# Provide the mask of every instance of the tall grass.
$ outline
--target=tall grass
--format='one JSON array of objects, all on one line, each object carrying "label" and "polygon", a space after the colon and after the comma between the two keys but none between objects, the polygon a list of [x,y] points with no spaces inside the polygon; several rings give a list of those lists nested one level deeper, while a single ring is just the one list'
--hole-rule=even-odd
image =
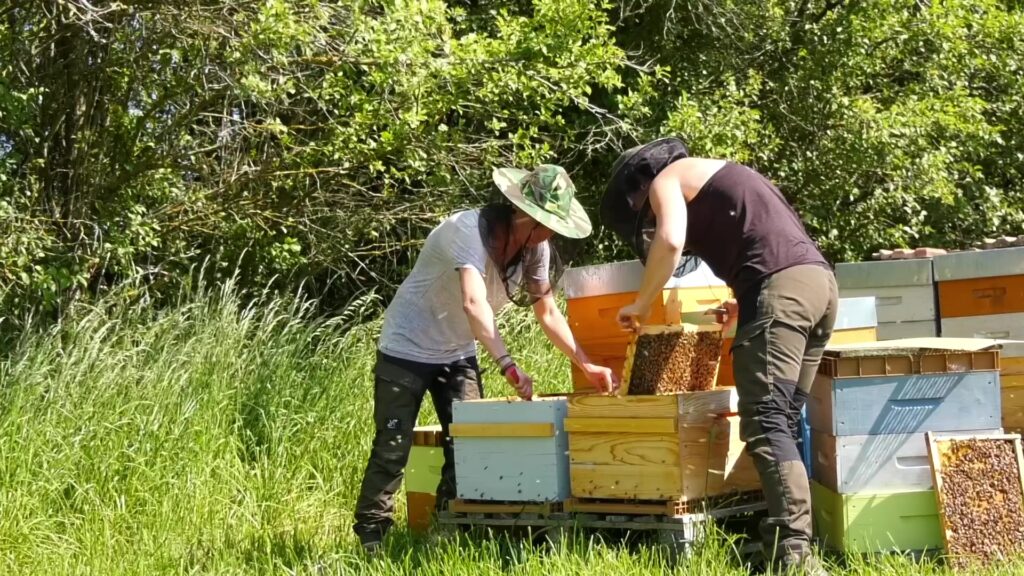
[{"label": "tall grass", "polygon": [[[380,304],[367,297],[336,319],[315,318],[302,300],[269,299],[243,307],[230,287],[190,297],[171,310],[107,307],[82,310],[63,325],[26,333],[0,361],[0,574],[545,574],[650,574],[669,570],[664,557],[648,546],[575,539],[551,550],[520,538],[421,539],[397,528],[383,557],[367,562],[358,552],[350,530],[354,500],[371,439],[371,371],[378,321],[364,321]],[[501,319],[510,347],[546,392],[569,389],[568,367],[524,314],[511,314]],[[745,574],[724,536],[675,569],[678,573]],[[850,574],[938,573],[937,565],[892,557],[881,560],[855,559],[848,568]],[[510,393],[485,360],[487,395]],[[434,419],[426,402],[421,422]]]}]

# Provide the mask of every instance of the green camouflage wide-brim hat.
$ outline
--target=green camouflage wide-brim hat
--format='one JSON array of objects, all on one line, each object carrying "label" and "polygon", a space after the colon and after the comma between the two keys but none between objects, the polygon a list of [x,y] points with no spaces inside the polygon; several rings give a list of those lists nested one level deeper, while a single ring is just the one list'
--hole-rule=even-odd
[{"label": "green camouflage wide-brim hat", "polygon": [[531,172],[515,168],[499,168],[494,170],[492,176],[494,182],[501,192],[515,205],[538,222],[561,236],[577,239],[587,237],[592,231],[591,222],[584,209],[575,198],[575,187],[564,169],[556,165],[539,165]]}]

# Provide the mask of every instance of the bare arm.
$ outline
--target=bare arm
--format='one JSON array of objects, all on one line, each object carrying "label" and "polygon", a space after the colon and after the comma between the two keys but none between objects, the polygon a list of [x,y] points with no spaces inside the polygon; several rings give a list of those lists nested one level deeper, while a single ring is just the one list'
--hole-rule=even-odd
[{"label": "bare arm", "polygon": [[494,312],[487,300],[486,286],[480,272],[474,268],[468,267],[459,269],[463,308],[467,316],[473,335],[483,346],[495,361],[509,354],[507,349],[497,329]]},{"label": "bare arm", "polygon": [[521,398],[528,399],[533,396],[533,379],[512,362],[505,345],[498,331],[493,310],[487,300],[486,285],[479,271],[472,267],[459,269],[463,304],[463,309],[466,314],[473,334],[503,370],[505,379],[516,391]]},{"label": "bare arm", "polygon": [[619,322],[626,328],[635,329],[641,319],[646,317],[655,299],[670,279],[682,253],[686,237],[687,211],[682,189],[675,166],[671,166],[656,177],[651,185],[650,198],[651,206],[656,218],[656,228],[647,257],[643,277],[635,302],[631,305],[623,308],[619,314]]},{"label": "bare arm", "polygon": [[574,363],[583,373],[591,384],[600,391],[612,392],[618,387],[618,381],[610,369],[593,364],[576,340],[564,316],[558,307],[552,294],[549,293],[533,304],[534,313],[548,339]]}]

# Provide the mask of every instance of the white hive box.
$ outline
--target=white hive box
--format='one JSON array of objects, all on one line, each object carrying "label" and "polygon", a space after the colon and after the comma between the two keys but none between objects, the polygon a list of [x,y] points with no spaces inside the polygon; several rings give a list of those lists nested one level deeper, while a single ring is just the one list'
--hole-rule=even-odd
[{"label": "white hive box", "polygon": [[563,397],[540,397],[530,401],[505,398],[455,402],[453,406],[453,422],[450,429],[454,442],[456,477],[458,497],[467,500],[541,502],[560,502],[570,497],[568,443],[563,423],[567,412],[567,399]]},{"label": "white hive box", "polygon": [[842,263],[836,265],[836,276],[842,298],[874,296],[876,301],[879,340],[913,337],[933,337],[938,335],[936,298],[932,259],[914,259],[907,260]]}]

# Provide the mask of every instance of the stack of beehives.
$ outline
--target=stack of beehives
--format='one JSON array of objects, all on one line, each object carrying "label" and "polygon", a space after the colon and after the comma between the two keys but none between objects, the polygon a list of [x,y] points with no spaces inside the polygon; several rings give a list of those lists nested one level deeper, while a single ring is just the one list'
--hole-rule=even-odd
[{"label": "stack of beehives", "polygon": [[876,298],[878,340],[887,340],[916,337],[933,337],[939,335],[935,288],[931,259],[903,260],[836,264],[836,276],[842,298],[872,296]]},{"label": "stack of beehives", "polygon": [[924,338],[832,347],[826,351],[808,405],[814,454],[812,493],[817,535],[830,547],[852,552],[939,549],[943,544],[925,434],[930,431],[982,434],[999,433],[999,355],[992,344],[974,340]]},{"label": "stack of beehives", "polygon": [[[935,258],[934,264],[938,290],[938,303],[942,336],[1024,340],[1024,246],[980,251],[955,253]],[[1024,342],[1004,346],[1002,353],[1002,372],[1001,376],[1003,415],[1003,426],[1010,431],[1024,432]]]}]

